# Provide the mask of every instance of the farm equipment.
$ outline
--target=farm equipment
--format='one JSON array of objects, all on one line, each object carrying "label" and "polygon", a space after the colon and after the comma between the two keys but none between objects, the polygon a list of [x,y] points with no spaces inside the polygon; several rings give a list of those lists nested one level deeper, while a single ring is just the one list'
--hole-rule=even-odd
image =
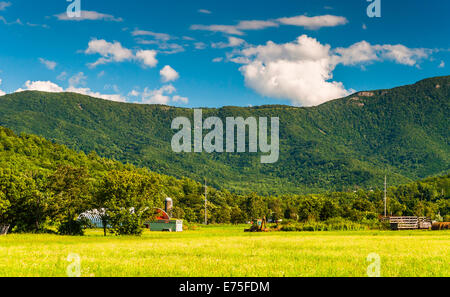
[{"label": "farm equipment", "polygon": [[267,221],[265,217],[262,219],[258,219],[253,221],[252,226],[248,229],[243,230],[246,232],[267,232],[268,230],[267,225]]}]

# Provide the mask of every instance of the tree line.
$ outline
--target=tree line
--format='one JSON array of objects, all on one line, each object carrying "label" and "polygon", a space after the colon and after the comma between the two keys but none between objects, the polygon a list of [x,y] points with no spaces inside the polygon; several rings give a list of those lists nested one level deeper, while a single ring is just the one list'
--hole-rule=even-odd
[{"label": "tree line", "polygon": [[[187,178],[178,179],[152,172],[146,169],[102,158],[94,153],[88,155],[70,150],[64,146],[58,145],[39,137],[25,134],[18,136],[8,129],[0,128],[0,225],[9,224],[12,232],[49,232],[49,230],[65,235],[81,235],[88,222],[79,219],[80,214],[97,208],[105,226],[109,226],[108,230],[114,234],[141,234],[144,222],[153,218],[155,206],[162,209],[165,197],[171,197],[174,201],[173,217],[193,223],[201,223],[204,219],[204,188],[202,184]],[[378,221],[384,210],[382,189],[302,195],[262,196],[255,193],[241,194],[209,188],[208,193],[207,214],[209,223],[218,224],[238,224],[265,217],[275,221],[280,220],[302,222],[320,222],[341,218],[349,221],[368,224]],[[404,185],[388,188],[388,215],[400,215],[427,216],[437,220],[450,220],[450,202],[449,197],[450,179],[448,174],[443,176],[430,178]]]}]

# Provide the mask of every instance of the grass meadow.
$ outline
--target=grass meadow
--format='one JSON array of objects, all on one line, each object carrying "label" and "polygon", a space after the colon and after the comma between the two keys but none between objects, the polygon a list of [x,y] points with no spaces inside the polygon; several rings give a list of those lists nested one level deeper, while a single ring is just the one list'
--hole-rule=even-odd
[{"label": "grass meadow", "polygon": [[67,260],[69,254],[79,255],[82,277],[138,276],[153,277],[186,277],[243,277],[248,276],[293,277],[346,276],[367,276],[367,256],[372,253],[378,254],[381,260],[380,271],[382,276],[388,277],[401,276],[450,276],[450,231],[360,231],[243,233],[244,226],[210,226],[180,233],[145,232],[142,237],[102,237],[102,230],[89,230],[85,237],[69,237],[53,235],[15,234],[0,237],[0,276],[14,277],[19,276],[50,276],[63,277],[67,276],[67,267],[72,263]]}]

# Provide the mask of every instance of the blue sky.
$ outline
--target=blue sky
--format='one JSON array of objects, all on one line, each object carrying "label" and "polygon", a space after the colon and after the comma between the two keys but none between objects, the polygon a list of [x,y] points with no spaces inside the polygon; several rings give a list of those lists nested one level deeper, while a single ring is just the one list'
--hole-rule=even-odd
[{"label": "blue sky", "polygon": [[111,100],[144,103],[155,103],[191,107],[218,107],[228,105],[286,104],[300,106],[312,106],[356,91],[385,88],[412,83],[424,78],[449,74],[450,2],[445,0],[410,1],[404,0],[381,0],[381,18],[369,18],[366,12],[369,3],[365,0],[331,1],[309,0],[267,1],[263,0],[217,1],[119,1],[81,0],[82,18],[68,18],[66,12],[69,2],[62,0],[31,1],[27,0],[0,0],[0,94],[30,89],[53,91],[75,91]]}]

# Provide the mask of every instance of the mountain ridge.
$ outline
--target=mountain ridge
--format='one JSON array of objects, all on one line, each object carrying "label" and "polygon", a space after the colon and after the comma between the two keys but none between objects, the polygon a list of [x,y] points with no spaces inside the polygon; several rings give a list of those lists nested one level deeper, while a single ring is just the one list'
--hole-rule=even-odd
[{"label": "mountain ridge", "polygon": [[174,154],[170,149],[170,140],[175,132],[170,129],[171,120],[178,116],[192,117],[193,109],[158,105],[148,105],[114,102],[73,93],[48,93],[32,91],[11,94],[0,97],[0,125],[10,128],[17,133],[22,132],[39,135],[51,140],[85,152],[95,151],[101,156],[149,168],[154,171],[178,177],[186,176],[199,181],[206,177],[218,188],[229,188],[238,192],[255,191],[265,194],[320,192],[331,190],[346,190],[359,187],[368,188],[378,186],[386,173],[393,184],[403,183],[435,174],[446,173],[449,169],[449,120],[450,76],[425,79],[409,85],[394,88],[360,92],[313,107],[296,107],[285,105],[266,105],[251,107],[225,106],[220,108],[203,108],[204,117],[217,116],[223,119],[228,116],[280,116],[280,161],[272,166],[260,165],[258,155],[248,154]]}]

